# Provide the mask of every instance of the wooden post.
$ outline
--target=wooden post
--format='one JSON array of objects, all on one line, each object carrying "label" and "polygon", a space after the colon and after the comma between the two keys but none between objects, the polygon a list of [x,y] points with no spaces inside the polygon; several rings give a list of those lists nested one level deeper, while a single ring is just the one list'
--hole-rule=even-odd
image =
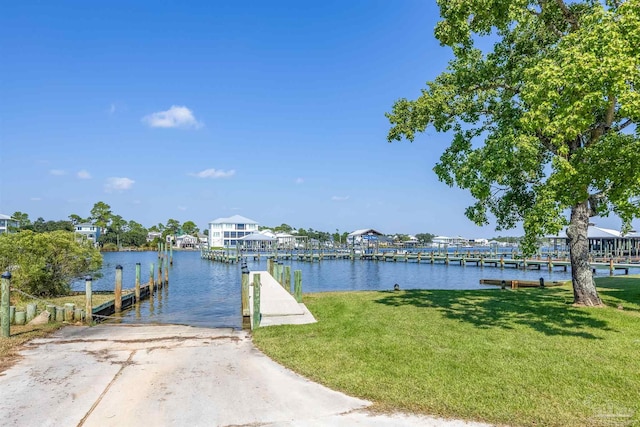
[{"label": "wooden post", "polygon": [[75,304],[73,303],[65,303],[64,305],[65,309],[64,314],[65,312],[64,319],[65,321],[70,322],[74,320]]},{"label": "wooden post", "polygon": [[260,325],[261,316],[260,309],[260,289],[261,285],[260,278],[260,274],[254,274],[253,293],[253,320],[252,329],[257,329]]},{"label": "wooden post", "polygon": [[10,337],[10,287],[11,273],[7,271],[2,274],[1,279],[1,294],[0,315],[0,319],[2,326],[2,337]]},{"label": "wooden post", "polygon": [[[85,317],[86,323],[90,325],[93,319],[92,308],[93,308],[92,301],[92,276],[86,276],[85,279]],[[52,317],[54,313],[51,313]]]},{"label": "wooden post", "polygon": [[302,271],[300,270],[295,270],[294,273],[294,296],[297,302],[300,303],[302,302]]},{"label": "wooden post", "polygon": [[273,277],[273,264],[274,262],[272,258],[269,258],[267,261],[267,270]]},{"label": "wooden post", "polygon": [[154,263],[150,263],[149,282],[149,286],[150,298],[154,297],[153,296],[155,279],[154,276],[155,268]]},{"label": "wooden post", "polygon": [[31,303],[26,305],[26,321],[27,323],[34,319],[36,315],[37,304],[33,303]]},{"label": "wooden post", "polygon": [[503,269],[504,267],[504,256],[502,253],[500,256],[500,268]]},{"label": "wooden post", "polygon": [[241,280],[241,301],[242,313],[243,317],[250,316],[249,299],[249,271],[247,267],[243,265],[242,269]]},{"label": "wooden post", "polygon": [[173,263],[173,247],[171,244],[170,249],[170,264],[172,267]]},{"label": "wooden post", "polygon": [[284,286],[286,290],[290,293],[291,291],[291,267],[288,265],[284,267]]},{"label": "wooden post", "polygon": [[141,265],[140,263],[136,263],[136,267],[135,288],[135,302],[139,302],[140,300],[140,283]]},{"label": "wooden post", "polygon": [[117,265],[116,268],[115,284],[114,295],[114,309],[117,314],[121,311],[122,301],[122,271],[123,267],[121,265]]},{"label": "wooden post", "polygon": [[156,282],[156,286],[159,290],[161,288],[162,284],[162,260],[159,256],[158,260],[158,264]]},{"label": "wooden post", "polygon": [[167,285],[168,285],[169,281],[168,270],[168,258],[165,258],[164,263],[164,284]]},{"label": "wooden post", "polygon": [[614,273],[614,263],[613,258],[611,258],[609,263],[609,267],[610,275],[613,275]]}]

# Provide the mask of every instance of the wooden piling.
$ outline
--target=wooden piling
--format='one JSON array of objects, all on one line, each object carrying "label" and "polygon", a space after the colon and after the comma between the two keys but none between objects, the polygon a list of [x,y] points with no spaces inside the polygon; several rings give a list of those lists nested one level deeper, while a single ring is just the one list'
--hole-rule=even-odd
[{"label": "wooden piling", "polygon": [[25,311],[16,311],[15,314],[15,324],[18,325],[24,325],[26,322],[26,315]]},{"label": "wooden piling", "polygon": [[65,303],[64,306],[65,309],[64,312],[65,313],[64,318],[66,322],[72,322],[74,319],[75,304],[71,303]]},{"label": "wooden piling", "polygon": [[291,291],[291,268],[288,264],[284,269],[284,286],[286,290],[290,293]]},{"label": "wooden piling", "polygon": [[149,282],[149,287],[150,295],[151,299],[153,297],[155,280],[154,276],[155,268],[154,263],[150,263]]},{"label": "wooden piling", "polygon": [[168,260],[169,259],[165,258],[164,263],[164,284],[167,285],[168,285],[169,281],[168,270],[169,270],[168,265]]},{"label": "wooden piling", "polygon": [[136,267],[135,288],[135,302],[140,302],[140,273],[141,265],[140,263],[136,263]]},{"label": "wooden piling", "polygon": [[31,303],[26,305],[26,321],[27,323],[34,319],[36,315],[37,304],[33,303]]},{"label": "wooden piling", "polygon": [[2,274],[1,279],[1,292],[0,315],[0,319],[2,326],[2,337],[10,337],[10,289],[11,273],[7,271]]},{"label": "wooden piling", "polygon": [[122,271],[123,267],[121,265],[117,265],[116,268],[115,284],[114,295],[114,311],[117,313],[121,312],[122,302]]},{"label": "wooden piling", "polygon": [[294,273],[294,296],[297,302],[300,303],[302,302],[302,271],[300,270],[295,270]]},{"label": "wooden piling", "polygon": [[612,257],[609,262],[609,271],[610,275],[614,275],[614,262]]},{"label": "wooden piling", "polygon": [[158,259],[158,264],[156,282],[156,286],[159,290],[162,286],[162,259],[160,256]]},{"label": "wooden piling", "polygon": [[173,247],[171,244],[170,249],[170,264],[172,267],[173,263]]},{"label": "wooden piling", "polygon": [[[85,279],[85,320],[87,324],[91,324],[93,319],[92,310],[93,305],[92,304],[92,276],[86,276]],[[54,313],[51,313],[52,317]]]},{"label": "wooden piling", "polygon": [[260,309],[260,289],[261,285],[260,278],[260,274],[254,274],[253,287],[253,320],[252,329],[257,329],[260,325],[261,316]]},{"label": "wooden piling", "polygon": [[242,271],[241,278],[241,301],[242,313],[243,317],[250,316],[249,297],[249,271],[245,266]]}]

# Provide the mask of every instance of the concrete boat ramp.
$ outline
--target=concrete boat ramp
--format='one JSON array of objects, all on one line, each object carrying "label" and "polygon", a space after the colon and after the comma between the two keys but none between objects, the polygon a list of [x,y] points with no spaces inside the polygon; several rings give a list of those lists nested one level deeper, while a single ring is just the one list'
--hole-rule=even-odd
[{"label": "concrete boat ramp", "polygon": [[[103,324],[96,326],[67,326],[46,339],[33,340],[27,344],[16,364],[0,374],[0,419],[3,425],[20,426],[225,426],[438,426],[455,427],[488,425],[405,414],[374,414],[367,410],[371,402],[346,395],[310,381],[275,363],[253,346],[250,331],[200,328],[178,325],[116,325]],[[285,289],[265,272],[261,272],[261,326],[316,322],[304,305],[297,303]]]}]

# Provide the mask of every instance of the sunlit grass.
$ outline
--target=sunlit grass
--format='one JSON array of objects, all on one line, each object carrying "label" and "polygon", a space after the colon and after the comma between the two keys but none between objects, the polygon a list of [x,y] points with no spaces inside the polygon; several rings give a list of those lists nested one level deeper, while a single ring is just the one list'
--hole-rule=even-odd
[{"label": "sunlit grass", "polygon": [[377,409],[385,411],[397,410],[511,425],[536,425],[576,426],[595,425],[633,425],[640,422],[640,278],[598,279],[599,290],[607,308],[573,308],[571,287],[538,289],[463,291],[436,291],[428,290],[310,294],[303,299],[318,320],[318,324],[261,328],[253,332],[256,345],[272,358],[309,378],[346,393],[373,401]]}]

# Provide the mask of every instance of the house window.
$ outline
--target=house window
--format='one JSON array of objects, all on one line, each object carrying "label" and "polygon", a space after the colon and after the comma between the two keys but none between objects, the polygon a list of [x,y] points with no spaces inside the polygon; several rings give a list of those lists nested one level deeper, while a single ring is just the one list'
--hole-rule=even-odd
[{"label": "house window", "polygon": [[229,238],[230,236],[230,232],[226,231],[224,233],[224,238]]},{"label": "house window", "polygon": [[236,227],[237,230],[245,230],[246,228],[246,224],[237,224]]},{"label": "house window", "polygon": [[229,237],[234,238],[238,237],[236,232],[231,232],[231,236]]}]

